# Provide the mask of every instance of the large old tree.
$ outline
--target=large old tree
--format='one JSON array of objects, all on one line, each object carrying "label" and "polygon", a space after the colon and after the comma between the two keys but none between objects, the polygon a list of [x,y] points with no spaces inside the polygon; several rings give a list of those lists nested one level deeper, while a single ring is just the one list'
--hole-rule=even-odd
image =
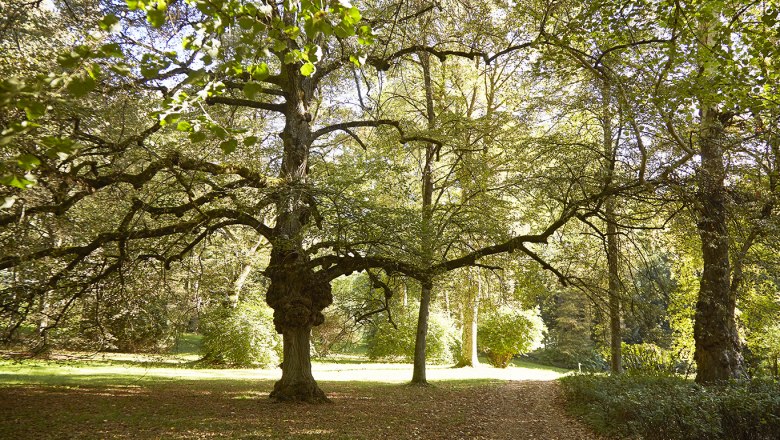
[{"label": "large old tree", "polygon": [[[84,294],[108,283],[121,283],[125,274],[140,262],[170,267],[215,233],[237,227],[250,229],[270,243],[270,262],[263,272],[270,282],[266,295],[284,344],[282,375],[270,397],[280,400],[326,401],[312,375],[309,350],[310,329],[324,321],[322,310],[332,302],[330,282],[341,275],[374,268],[414,278],[426,284],[438,274],[477,263],[482,257],[518,250],[552,270],[530,247],[545,242],[574,215],[589,216],[604,194],[617,191],[587,178],[587,166],[553,183],[549,190],[559,194],[530,231],[519,236],[510,229],[493,244],[480,248],[458,247],[437,259],[418,262],[396,252],[385,236],[371,236],[379,227],[355,228],[364,234],[358,237],[337,228],[352,211],[340,209],[331,187],[320,183],[346,149],[371,148],[372,131],[402,144],[427,144],[429,161],[446,142],[431,128],[384,116],[380,101],[372,106],[360,78],[398,69],[407,61],[460,57],[490,63],[503,55],[539,42],[548,17],[542,10],[527,34],[476,26],[480,19],[472,13],[470,28],[457,40],[418,39],[406,26],[420,16],[440,14],[441,4],[367,3],[359,9],[346,2],[217,2],[198,0],[187,2],[107,2],[96,12],[92,2],[56,2],[54,10],[38,12],[58,16],[75,24],[81,15],[102,13],[101,34],[91,33],[80,46],[62,52],[50,76],[45,73],[3,83],[4,106],[18,108],[5,123],[4,142],[14,146],[5,157],[17,159],[19,169],[4,169],[6,209],[0,219],[3,229],[3,309],[10,334],[20,326],[28,312],[45,298],[56,317],[48,325],[54,326]],[[362,210],[353,222],[377,222],[376,214]],[[534,175],[550,175],[544,168],[551,156],[545,156],[534,170]],[[21,190],[37,178],[37,186]],[[364,87],[377,83],[363,78]],[[361,105],[337,105],[351,100]]]}]

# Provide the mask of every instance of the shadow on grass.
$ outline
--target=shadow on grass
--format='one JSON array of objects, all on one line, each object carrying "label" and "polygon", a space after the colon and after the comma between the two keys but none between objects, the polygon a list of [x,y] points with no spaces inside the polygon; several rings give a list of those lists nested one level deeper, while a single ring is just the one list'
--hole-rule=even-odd
[{"label": "shadow on grass", "polygon": [[[550,392],[555,386],[548,382],[509,383],[493,379],[475,379],[436,381],[429,387],[412,387],[407,384],[358,381],[320,381],[320,385],[334,405],[275,404],[267,397],[273,386],[273,380],[142,380],[116,376],[95,376],[88,378],[45,378],[43,384],[30,384],[41,377],[21,377],[28,384],[20,386],[0,386],[0,438],[116,438],[121,439],[184,438],[373,439],[414,439],[526,438],[529,429],[547,429],[543,417],[532,412],[554,400]],[[565,438],[551,433],[535,438]],[[540,403],[526,402],[535,397]]]},{"label": "shadow on grass", "polygon": [[452,407],[458,394],[500,385],[499,381],[473,380],[436,382],[432,387],[422,388],[399,384],[352,381],[319,383],[335,405],[275,404],[267,397],[273,386],[273,380],[188,380],[164,381],[112,376],[95,376],[78,378],[22,376],[27,386],[0,387],[0,409],[6,416],[0,422],[0,438],[261,438],[388,438],[386,433],[394,433],[393,438],[402,438],[411,431],[410,423],[415,422],[415,429],[447,432],[447,426],[462,432],[467,421],[460,408],[451,417],[445,418],[446,411],[437,413],[434,409],[443,402]]}]

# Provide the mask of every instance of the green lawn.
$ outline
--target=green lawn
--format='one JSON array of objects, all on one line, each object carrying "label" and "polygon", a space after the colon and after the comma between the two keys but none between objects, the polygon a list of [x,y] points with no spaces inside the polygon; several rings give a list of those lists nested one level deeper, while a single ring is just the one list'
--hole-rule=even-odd
[{"label": "green lawn", "polygon": [[[516,438],[520,425],[502,428],[501,435],[495,434],[497,420],[515,419],[527,404],[511,403],[513,399],[532,399],[539,393],[518,391],[518,386],[555,388],[554,380],[561,372],[526,363],[501,370],[486,366],[475,368],[457,369],[446,366],[430,366],[427,372],[433,387],[423,388],[407,386],[411,376],[411,364],[351,363],[316,361],[313,365],[315,378],[335,405],[288,405],[272,403],[267,396],[282,372],[278,369],[230,369],[194,368],[186,349],[167,356],[104,354],[91,357],[74,353],[58,354],[54,360],[0,360],[0,438],[290,438],[294,439],[313,438]],[[541,417],[529,415],[529,423],[540,423]],[[514,379],[530,382],[508,382]]]}]

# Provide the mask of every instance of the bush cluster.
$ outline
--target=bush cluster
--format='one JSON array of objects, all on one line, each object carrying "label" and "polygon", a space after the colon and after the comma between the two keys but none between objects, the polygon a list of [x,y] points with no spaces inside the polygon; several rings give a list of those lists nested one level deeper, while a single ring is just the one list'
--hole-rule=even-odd
[{"label": "bush cluster", "polygon": [[203,318],[201,325],[202,338],[201,353],[205,362],[240,367],[267,367],[278,364],[281,357],[281,336],[275,332],[273,322],[273,312],[262,300],[248,300],[239,303],[235,308],[223,307],[216,309]]},{"label": "bush cluster", "polygon": [[500,368],[506,368],[514,355],[525,353],[538,346],[541,341],[544,329],[544,325],[540,316],[538,310],[521,310],[508,307],[502,307],[489,315],[479,324],[478,333],[478,347],[486,354],[491,365]]},{"label": "bush cluster", "polygon": [[[368,357],[372,360],[380,360],[409,362],[413,361],[417,321],[417,308],[411,307],[393,314],[393,319],[397,327],[397,330],[387,321],[382,322],[368,332],[366,339]],[[434,364],[449,364],[454,363],[456,354],[459,353],[459,340],[452,320],[445,313],[434,311],[429,314],[429,323],[426,341],[426,354],[427,362]]]},{"label": "bush cluster", "polygon": [[657,440],[694,440],[698,439],[727,440],[762,440],[777,439],[780,432],[780,383],[775,381],[759,380],[735,382],[709,387],[702,387],[690,381],[675,376],[626,374],[621,376],[575,375],[561,379],[570,408],[601,434],[617,438]]},{"label": "bush cluster", "polygon": [[575,370],[581,369],[587,372],[602,372],[607,370],[609,366],[606,360],[601,352],[592,347],[583,346],[579,349],[562,349],[558,347],[545,346],[521,356],[521,358],[530,362],[561,368]]},{"label": "bush cluster", "polygon": [[687,361],[671,351],[650,343],[634,344],[628,344],[623,341],[621,350],[622,356],[623,366],[626,371],[647,374],[684,374],[691,371],[692,367]]}]

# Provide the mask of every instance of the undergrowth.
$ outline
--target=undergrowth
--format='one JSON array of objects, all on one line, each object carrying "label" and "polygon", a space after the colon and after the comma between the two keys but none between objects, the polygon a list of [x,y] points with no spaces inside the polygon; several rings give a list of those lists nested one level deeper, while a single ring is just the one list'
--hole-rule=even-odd
[{"label": "undergrowth", "polygon": [[591,375],[574,375],[560,379],[571,410],[599,433],[620,439],[679,440],[711,439],[716,440],[762,440],[777,439],[780,434],[780,382],[768,380],[737,381],[715,386],[704,387],[675,376],[626,374],[619,376]]}]

